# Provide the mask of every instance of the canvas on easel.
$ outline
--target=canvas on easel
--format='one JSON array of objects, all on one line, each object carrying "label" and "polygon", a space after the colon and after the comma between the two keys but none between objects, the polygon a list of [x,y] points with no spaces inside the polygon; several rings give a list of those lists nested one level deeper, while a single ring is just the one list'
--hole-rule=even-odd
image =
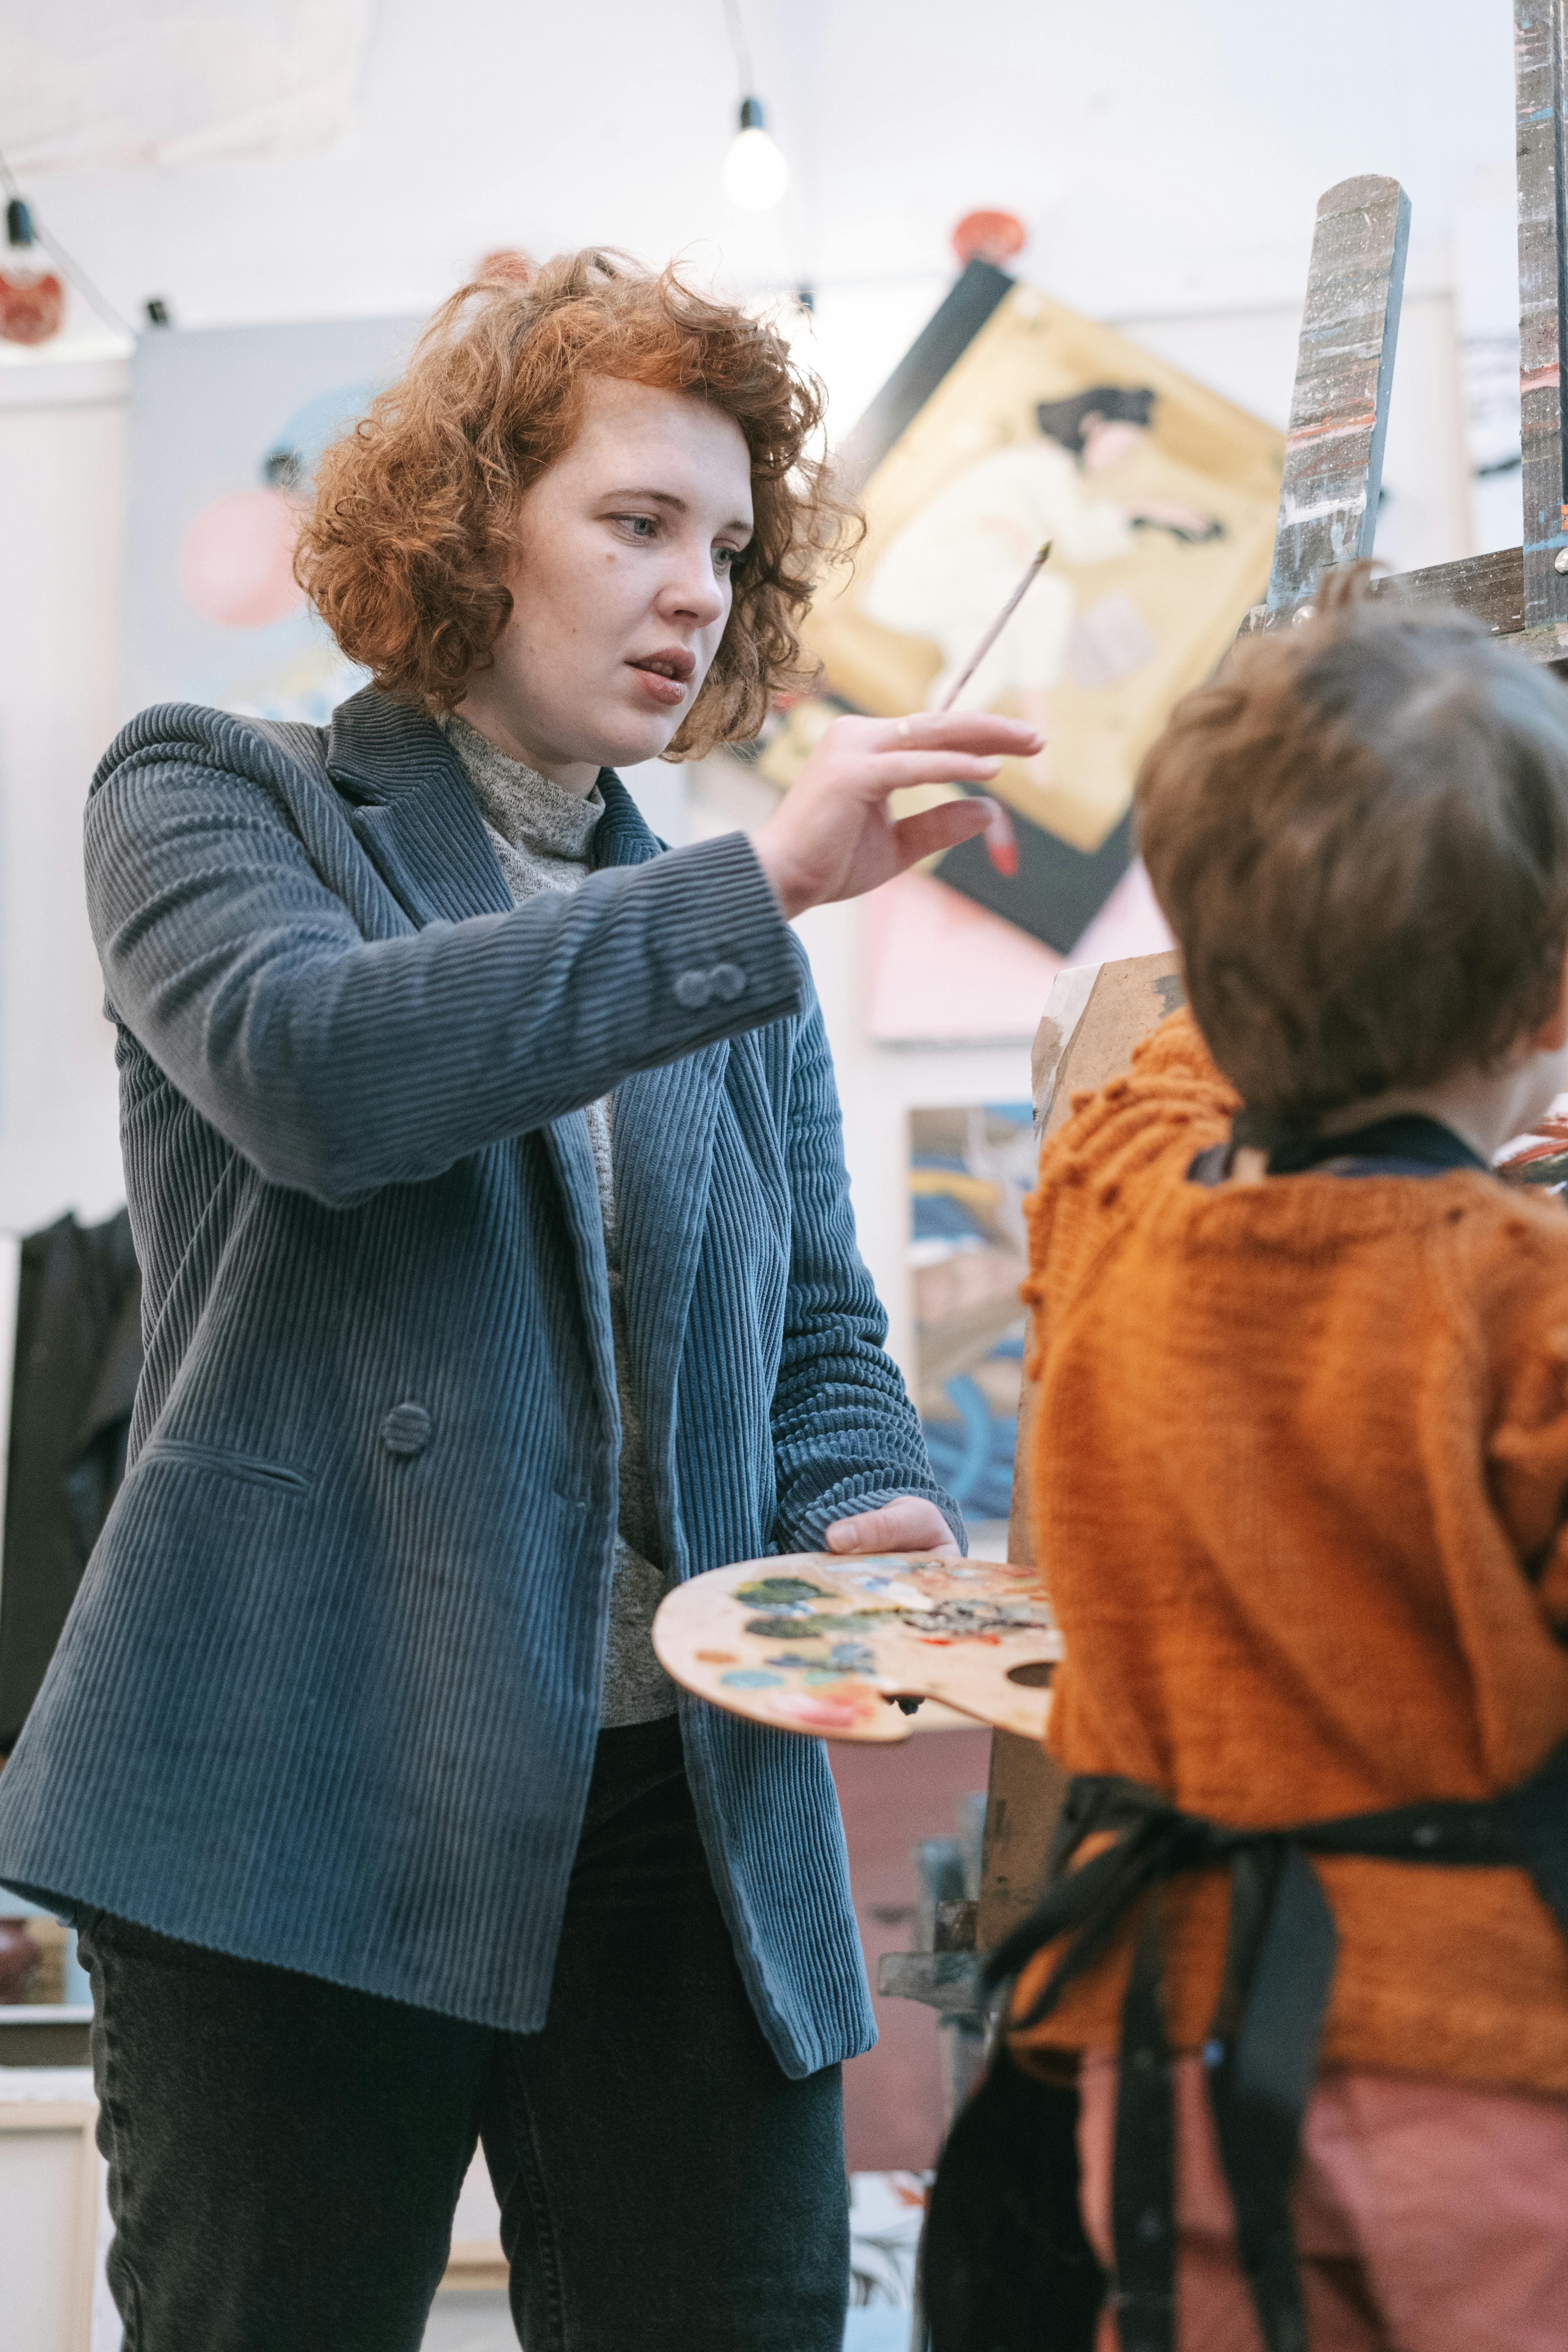
[{"label": "canvas on easel", "polygon": [[[868,525],[852,575],[815,606],[805,634],[842,705],[885,716],[937,704],[1041,541],[1051,541],[1051,558],[959,699],[962,706],[1026,718],[1047,737],[1037,759],[1005,761],[994,787],[1018,820],[1019,874],[999,877],[973,844],[948,852],[933,868],[939,877],[1063,953],[1072,948],[1130,862],[1130,805],[1137,764],[1174,700],[1210,671],[1268,578],[1284,448],[1278,432],[1136,344],[983,263],[973,263],[841,453]],[[763,758],[763,771],[787,782],[788,743]],[[805,746],[815,717],[801,712],[788,727]]]}]

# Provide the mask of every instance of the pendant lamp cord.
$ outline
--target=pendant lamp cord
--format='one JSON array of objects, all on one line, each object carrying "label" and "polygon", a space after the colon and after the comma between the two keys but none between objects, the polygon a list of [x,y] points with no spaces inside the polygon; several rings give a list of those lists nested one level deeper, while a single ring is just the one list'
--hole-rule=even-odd
[{"label": "pendant lamp cord", "polygon": [[745,35],[738,0],[723,0],[723,6],[735,58],[742,99],[756,95],[751,55]]}]

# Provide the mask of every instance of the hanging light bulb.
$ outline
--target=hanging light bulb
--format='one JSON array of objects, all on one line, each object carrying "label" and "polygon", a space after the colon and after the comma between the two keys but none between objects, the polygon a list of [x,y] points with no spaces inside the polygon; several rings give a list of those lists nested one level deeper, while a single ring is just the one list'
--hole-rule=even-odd
[{"label": "hanging light bulb", "polygon": [[722,184],[729,199],[744,209],[769,210],[780,202],[788,185],[789,169],[785,157],[764,127],[763,109],[757,98],[746,97],[740,110],[739,129],[723,164]]}]

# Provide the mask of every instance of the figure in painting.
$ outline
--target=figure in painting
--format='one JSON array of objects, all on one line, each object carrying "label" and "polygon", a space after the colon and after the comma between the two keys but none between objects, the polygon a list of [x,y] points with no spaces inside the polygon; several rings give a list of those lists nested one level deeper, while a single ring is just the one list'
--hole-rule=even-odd
[{"label": "figure in painting", "polygon": [[[1223,523],[1189,505],[1155,495],[1161,484],[1147,479],[1151,453],[1156,472],[1165,460],[1147,448],[1155,393],[1147,387],[1096,385],[1070,398],[1037,406],[1040,437],[995,448],[952,480],[895,533],[869,578],[861,605],[868,617],[884,626],[936,642],[943,660],[928,693],[928,708],[939,708],[952,680],[1039,544],[1051,541],[1054,561],[1034,585],[965,691],[966,705],[994,709],[1007,700],[1047,739],[1046,750],[1029,763],[1033,782],[1049,782],[1049,701],[1068,657],[1077,615],[1076,591],[1061,568],[1115,561],[1134,552],[1136,531],[1156,529],[1190,546],[1223,536]],[[1117,594],[1089,652],[1095,683],[1127,674],[1152,653],[1153,640],[1129,598]]]}]

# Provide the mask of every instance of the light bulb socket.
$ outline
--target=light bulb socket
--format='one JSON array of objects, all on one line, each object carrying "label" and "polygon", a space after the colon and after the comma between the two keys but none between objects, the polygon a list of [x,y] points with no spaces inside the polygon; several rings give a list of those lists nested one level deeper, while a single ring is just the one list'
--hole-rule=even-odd
[{"label": "light bulb socket", "polygon": [[749,96],[742,100],[740,110],[739,126],[741,131],[765,129],[764,110],[761,101],[754,97]]},{"label": "light bulb socket", "polygon": [[21,197],[13,197],[6,203],[6,241],[12,247],[26,247],[34,243],[34,233],[29,208]]}]

